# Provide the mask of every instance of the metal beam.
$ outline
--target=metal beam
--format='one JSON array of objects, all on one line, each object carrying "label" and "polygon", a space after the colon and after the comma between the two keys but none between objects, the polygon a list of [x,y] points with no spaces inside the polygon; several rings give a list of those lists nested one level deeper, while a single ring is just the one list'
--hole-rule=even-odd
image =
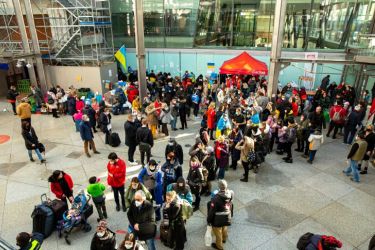
[{"label": "metal beam", "polygon": [[[19,29],[21,36],[23,49],[25,54],[30,54],[30,48],[29,46],[27,34],[23,17],[23,15],[20,2],[19,0],[12,0],[17,21]],[[33,84],[37,83],[34,66],[27,69],[28,70],[30,81]],[[31,58],[31,64],[33,64]]]},{"label": "metal beam", "polygon": [[[40,54],[40,50],[39,43],[36,30],[33,13],[32,10],[32,6],[30,0],[24,0],[26,16],[29,28],[29,31],[31,35],[33,49],[35,54]],[[36,60],[36,68],[38,73],[39,83],[42,90],[42,91],[46,92],[48,88],[46,81],[43,63],[43,62],[40,55],[35,58]]]},{"label": "metal beam", "polygon": [[136,49],[137,61],[138,71],[138,75],[139,95],[140,101],[143,105],[143,100],[147,95],[146,69],[145,64],[145,56],[144,35],[144,31],[143,8],[143,0],[135,0],[134,3],[135,11],[134,9],[135,17],[135,33]]},{"label": "metal beam", "polygon": [[277,93],[278,81],[280,69],[280,64],[279,60],[281,56],[281,50],[283,42],[284,24],[285,17],[286,13],[287,0],[276,0],[273,31],[272,44],[270,63],[269,78],[267,93],[269,97]]},{"label": "metal beam", "polygon": [[292,62],[296,62],[313,63],[317,63],[322,64],[320,63],[335,64],[358,64],[358,63],[352,60],[343,60],[337,59],[339,60],[333,59],[312,59],[294,58],[280,58],[276,61],[281,63]]}]

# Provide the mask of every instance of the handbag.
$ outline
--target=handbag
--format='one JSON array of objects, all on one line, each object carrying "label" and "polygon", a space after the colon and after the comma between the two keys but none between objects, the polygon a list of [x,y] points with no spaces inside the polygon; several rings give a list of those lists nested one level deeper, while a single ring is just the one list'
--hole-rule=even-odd
[{"label": "handbag", "polygon": [[41,143],[39,142],[37,146],[38,150],[39,148],[40,153],[46,152],[45,151],[45,146]]},{"label": "handbag", "polygon": [[205,243],[206,247],[210,247],[212,242],[212,237],[211,232],[212,234],[212,228],[211,226],[207,226],[206,232],[205,235]]}]

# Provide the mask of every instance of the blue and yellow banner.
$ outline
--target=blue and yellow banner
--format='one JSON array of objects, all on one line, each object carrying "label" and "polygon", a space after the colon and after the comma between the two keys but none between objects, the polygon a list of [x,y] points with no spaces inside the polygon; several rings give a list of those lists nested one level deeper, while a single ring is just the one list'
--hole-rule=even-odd
[{"label": "blue and yellow banner", "polygon": [[121,66],[121,69],[123,73],[126,73],[127,69],[126,62],[126,48],[124,44],[115,54],[115,57],[119,62]]}]

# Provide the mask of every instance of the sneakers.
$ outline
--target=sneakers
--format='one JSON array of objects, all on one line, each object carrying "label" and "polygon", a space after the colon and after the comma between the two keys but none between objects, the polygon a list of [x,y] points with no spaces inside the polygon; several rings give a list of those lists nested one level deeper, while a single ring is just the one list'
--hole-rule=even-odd
[{"label": "sneakers", "polygon": [[242,182],[248,182],[248,179],[247,178],[243,178],[239,180]]},{"label": "sneakers", "polygon": [[306,161],[311,164],[313,163],[313,162],[309,160]]},{"label": "sneakers", "polygon": [[31,162],[35,162],[35,161],[32,157],[30,160]]},{"label": "sneakers", "polygon": [[45,163],[46,161],[47,160],[43,159],[41,160],[41,164]]},{"label": "sneakers", "polygon": [[355,180],[352,176],[350,179],[351,181],[359,183],[360,181],[359,180]]},{"label": "sneakers", "polygon": [[363,170],[359,173],[363,175],[368,174],[367,171],[368,170]]},{"label": "sneakers", "polygon": [[293,163],[293,159],[288,159],[284,161],[287,163]]},{"label": "sneakers", "polygon": [[120,211],[120,206],[117,205],[116,207],[116,211]]},{"label": "sneakers", "polygon": [[131,162],[133,161],[129,161],[130,165],[137,165],[139,164],[135,161]]},{"label": "sneakers", "polygon": [[125,206],[122,206],[122,207],[123,212],[127,212],[125,211],[127,210]]},{"label": "sneakers", "polygon": [[94,154],[100,154],[100,152],[98,151],[94,151]]}]

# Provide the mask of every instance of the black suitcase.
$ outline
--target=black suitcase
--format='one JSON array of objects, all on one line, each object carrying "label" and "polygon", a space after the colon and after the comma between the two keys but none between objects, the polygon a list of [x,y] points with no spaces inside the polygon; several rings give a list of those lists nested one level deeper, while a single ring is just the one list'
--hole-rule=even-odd
[{"label": "black suitcase", "polygon": [[111,133],[110,136],[109,140],[109,144],[113,147],[117,147],[121,144],[121,140],[120,139],[118,133]]},{"label": "black suitcase", "polygon": [[54,214],[55,218],[55,223],[56,223],[60,220],[62,220],[64,212],[68,210],[68,206],[67,203],[61,200],[57,199],[52,200],[48,198],[46,194],[44,194],[41,196],[42,204],[43,204],[51,208]]},{"label": "black suitcase", "polygon": [[171,237],[170,227],[162,222],[160,225],[160,239],[163,244],[167,247],[169,247],[173,248],[173,245]]},{"label": "black suitcase", "polygon": [[55,228],[55,218],[52,209],[44,204],[39,205],[35,206],[34,210],[31,215],[31,216],[33,220],[33,232],[43,233],[44,237],[46,238],[51,235]]}]

